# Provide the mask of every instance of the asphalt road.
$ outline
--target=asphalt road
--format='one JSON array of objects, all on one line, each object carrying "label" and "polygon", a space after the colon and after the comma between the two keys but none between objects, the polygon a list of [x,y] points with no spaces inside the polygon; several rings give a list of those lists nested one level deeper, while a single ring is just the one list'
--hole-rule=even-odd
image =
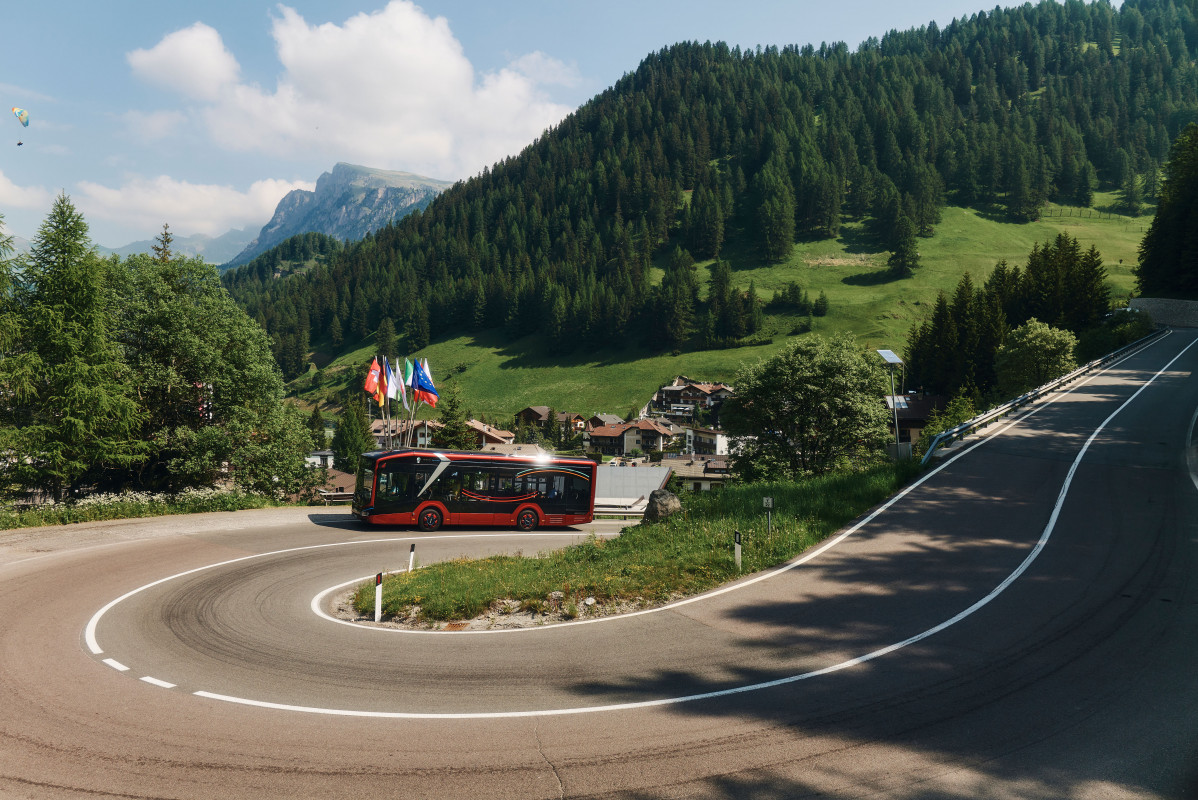
[{"label": "asphalt road", "polygon": [[534,552],[569,542],[588,531],[528,537],[505,531],[422,533],[360,528],[340,508],[270,510],[0,533],[0,798],[436,797],[511,798],[613,797],[1174,798],[1198,797],[1198,591],[1193,578],[1198,530],[1198,392],[1196,331],[1179,331],[958,448],[955,460],[834,543],[786,570],[747,578],[733,589],[657,612],[596,622],[499,633],[416,633],[346,626],[315,614],[313,599],[337,584],[405,566],[412,541],[422,562],[488,552]]}]

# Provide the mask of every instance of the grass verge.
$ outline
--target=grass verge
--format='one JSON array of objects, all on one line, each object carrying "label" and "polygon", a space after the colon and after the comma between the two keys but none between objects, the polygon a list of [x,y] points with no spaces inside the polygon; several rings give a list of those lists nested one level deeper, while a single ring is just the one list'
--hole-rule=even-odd
[{"label": "grass verge", "polygon": [[[383,579],[383,616],[407,618],[415,607],[422,622],[472,619],[496,606],[497,601],[515,600],[523,611],[545,612],[553,602],[585,614],[584,598],[593,597],[601,604],[628,602],[651,605],[708,590],[739,576],[781,564],[832,534],[912,481],[921,471],[916,462],[884,463],[856,473],[823,476],[796,483],[762,483],[728,487],[716,492],[688,493],[683,497],[683,512],[664,522],[628,527],[617,539],[603,540],[593,537],[580,544],[532,557],[498,556],[481,559],[456,559]],[[374,614],[374,581],[359,586],[352,601],[359,614]],[[742,571],[738,573],[734,562],[733,531],[742,533]],[[772,523],[768,532],[762,497],[773,497]],[[562,592],[560,599],[550,600],[553,592]]]},{"label": "grass verge", "polygon": [[190,489],[175,495],[142,492],[113,495],[98,495],[78,501],[26,509],[0,506],[0,530],[58,525],[85,522],[221,511],[232,511],[283,505],[266,497],[242,492],[211,489]]}]

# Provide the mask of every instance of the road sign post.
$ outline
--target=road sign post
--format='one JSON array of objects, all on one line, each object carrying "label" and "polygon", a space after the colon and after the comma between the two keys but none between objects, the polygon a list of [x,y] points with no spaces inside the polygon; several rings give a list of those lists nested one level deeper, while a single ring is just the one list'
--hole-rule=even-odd
[{"label": "road sign post", "polygon": [[773,499],[772,497],[763,497],[763,505],[767,512],[767,537],[772,535],[771,519],[772,515]]},{"label": "road sign post", "polygon": [[382,605],[382,590],[381,588],[383,573],[379,572],[376,576],[375,597],[375,612],[374,621],[377,623],[381,621]]},{"label": "road sign post", "polygon": [[734,555],[736,568],[738,572],[741,570],[742,561],[741,548],[741,533],[738,531],[734,531]]}]

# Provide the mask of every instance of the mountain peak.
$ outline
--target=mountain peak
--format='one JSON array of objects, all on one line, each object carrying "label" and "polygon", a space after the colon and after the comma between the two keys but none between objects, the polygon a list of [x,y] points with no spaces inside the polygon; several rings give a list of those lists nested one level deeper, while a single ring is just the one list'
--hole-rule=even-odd
[{"label": "mountain peak", "polygon": [[229,268],[246,263],[263,252],[293,236],[309,232],[318,232],[348,241],[357,240],[407,214],[426,207],[437,194],[453,183],[406,172],[385,170],[338,162],[331,171],[323,173],[317,180],[315,191],[292,190],[278,204],[272,218],[253,241],[225,266]]}]

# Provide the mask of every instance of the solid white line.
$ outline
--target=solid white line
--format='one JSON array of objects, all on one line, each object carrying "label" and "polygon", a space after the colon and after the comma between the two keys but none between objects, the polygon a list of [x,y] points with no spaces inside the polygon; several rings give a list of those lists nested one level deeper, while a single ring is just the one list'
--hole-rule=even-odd
[{"label": "solid white line", "polygon": [[[512,717],[560,716],[572,714],[591,714],[609,711],[649,708],[699,701],[781,686],[858,666],[921,641],[955,625],[988,605],[1021,577],[1045,548],[1057,523],[1075,474],[1090,446],[1108,424],[1198,341],[1194,339],[1119,406],[1090,434],[1070,466],[1039,540],[1015,570],[985,596],[963,611],[923,632],[857,657],[820,669],[753,684],[680,697],[669,697],[631,703],[617,703],[577,708],[547,709],[524,711],[475,711],[457,714],[425,714],[406,711],[363,711],[312,707],[274,703],[201,691],[195,692],[196,696],[263,708],[336,716],[358,716],[405,720],[491,720]],[[944,464],[942,468],[979,445],[975,445]],[[1007,430],[1030,415],[1025,413],[1023,418],[1002,429]],[[868,517],[873,518],[889,504]]]},{"label": "solid white line", "polygon": [[520,534],[500,533],[478,534],[456,534],[414,537],[410,536],[348,542],[339,542],[291,548],[241,557],[196,568],[165,577],[134,589],[111,601],[95,613],[89,621],[85,629],[85,640],[91,652],[98,655],[103,653],[96,636],[96,630],[100,620],[108,611],[125,600],[143,591],[181,577],[244,561],[289,553],[350,545],[400,542],[409,540],[424,541],[446,539],[509,536],[536,537],[549,537],[571,535],[567,532],[555,533],[544,532]]},{"label": "solid white line", "polygon": [[149,676],[142,676],[140,680],[153,685],[168,689],[175,688],[176,684],[171,683]]},{"label": "solid white line", "polygon": [[[1087,439],[1070,467],[1049,519],[1037,543],[1017,568],[984,597],[953,617],[921,633],[858,657],[823,668],[770,681],[688,696],[588,707],[505,712],[426,713],[365,711],[299,706],[266,702],[203,691],[194,692],[195,696],[256,707],[325,715],[401,719],[485,719],[566,715],[665,706],[722,697],[785,685],[854,667],[896,651],[934,635],[963,620],[988,604],[1023,575],[1045,547],[1055,526],[1075,473],[1091,443],[1113,419],[1198,341],[1194,339],[1152,376],[1100,424]],[[782,573],[808,561],[858,530],[938,472],[992,438],[1006,431],[1124,360],[1120,359],[999,429],[952,457],[892,498],[856,525],[814,551],[774,571],[754,579],[650,611],[664,610],[737,589]],[[148,584],[114,601],[97,613],[89,627],[94,633],[94,624],[100,615],[124,598],[168,580],[226,564],[277,554],[349,544],[399,541],[395,538],[368,542],[337,543],[289,549],[235,559],[192,570]],[[471,538],[480,534],[421,537],[423,538]],[[112,659],[105,659],[106,663],[127,670]],[[548,627],[558,628],[570,623]]]},{"label": "solid white line", "polygon": [[127,671],[131,668],[111,658],[105,658],[102,662],[119,671]]},{"label": "solid white line", "polygon": [[905,487],[859,522],[819,546],[776,568],[751,578],[732,583],[711,591],[652,608],[617,615],[520,628],[484,629],[453,631],[379,627],[336,618],[322,611],[323,600],[330,594],[351,585],[371,579],[373,575],[354,579],[322,591],[312,599],[310,607],[317,616],[329,621],[362,629],[392,634],[456,636],[469,635],[535,633],[575,626],[622,621],[634,617],[667,611],[741,589],[778,576],[809,562],[843,542],[944,469],[991,439],[1022,423],[1035,414],[1136,354],[1140,353],[1171,335],[1172,330],[1134,353],[1130,353],[1096,371],[1065,390],[1055,393],[1009,422],[991,431],[978,433],[978,441],[943,461],[915,482]]},{"label": "solid white line", "polygon": [[1183,450],[1186,455],[1186,461],[1191,480],[1197,490],[1198,488],[1198,445],[1193,444],[1194,440],[1195,426],[1198,425],[1198,408],[1196,408],[1191,420],[1183,445]]}]

